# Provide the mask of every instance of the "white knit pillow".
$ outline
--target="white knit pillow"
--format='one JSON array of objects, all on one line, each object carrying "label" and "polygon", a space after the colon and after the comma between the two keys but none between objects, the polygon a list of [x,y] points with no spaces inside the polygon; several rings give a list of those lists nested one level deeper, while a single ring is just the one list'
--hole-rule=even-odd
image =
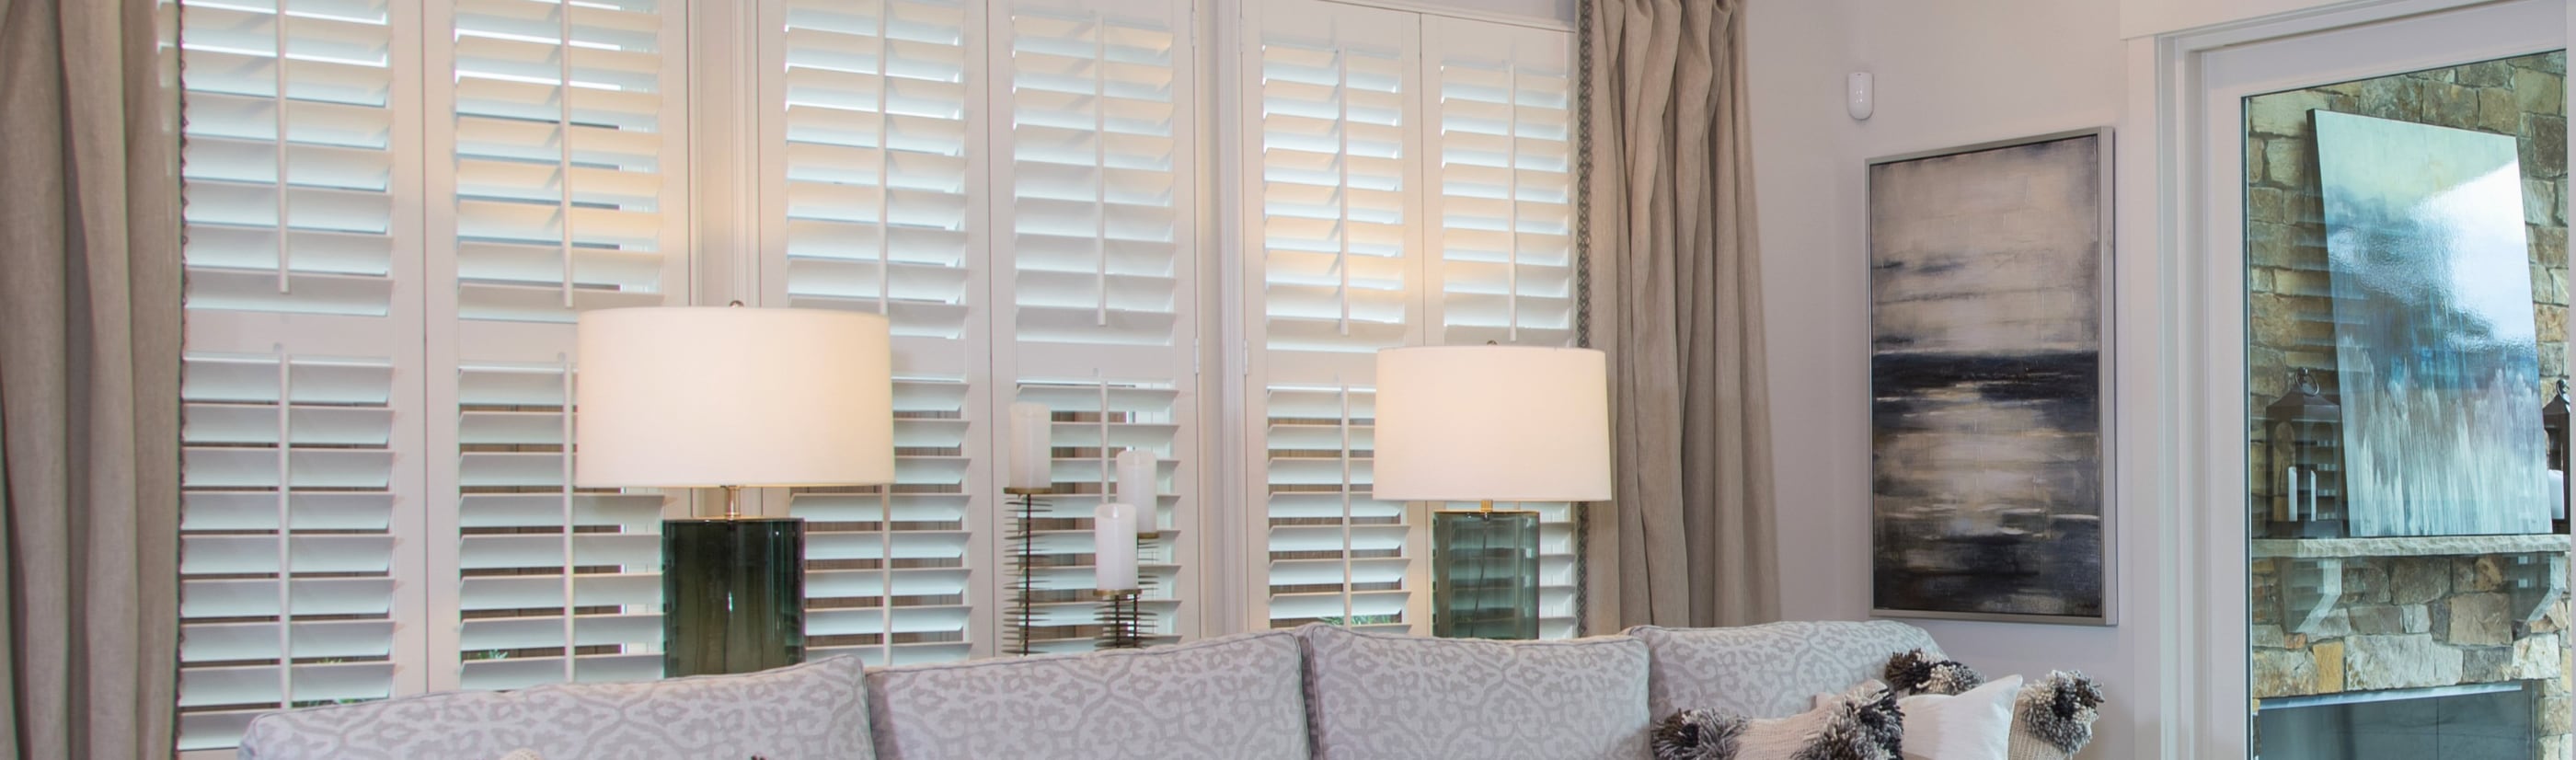
[{"label": "white knit pillow", "polygon": [[2022,685],[2022,676],[2016,675],[1993,681],[1958,695],[1922,694],[1899,698],[1904,728],[1901,749],[1904,760],[1990,760],[2005,757],[2012,733],[2015,699]]}]

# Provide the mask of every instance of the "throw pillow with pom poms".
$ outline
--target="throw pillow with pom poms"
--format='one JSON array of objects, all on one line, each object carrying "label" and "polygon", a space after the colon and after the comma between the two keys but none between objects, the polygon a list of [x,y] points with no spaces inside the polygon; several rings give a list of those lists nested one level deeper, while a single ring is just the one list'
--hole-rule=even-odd
[{"label": "throw pillow with pom poms", "polygon": [[2085,747],[2092,737],[2092,725],[2098,717],[2098,707],[2106,701],[2105,693],[2098,683],[2078,672],[2052,671],[2049,676],[2029,682],[2016,695],[2013,729],[2008,756],[2012,760],[2069,760]]},{"label": "throw pillow with pom poms", "polygon": [[1923,694],[1944,695],[1963,694],[1985,684],[1985,678],[1973,668],[1925,649],[1918,649],[1891,657],[1884,670],[1884,680],[1900,697]]},{"label": "throw pillow with pom poms", "polygon": [[1896,694],[1881,684],[1866,683],[1841,694],[1821,699],[1816,709],[1795,716],[1773,719],[1755,719],[1704,709],[1681,710],[1659,723],[1652,742],[1656,760],[1898,760],[1902,729]]}]

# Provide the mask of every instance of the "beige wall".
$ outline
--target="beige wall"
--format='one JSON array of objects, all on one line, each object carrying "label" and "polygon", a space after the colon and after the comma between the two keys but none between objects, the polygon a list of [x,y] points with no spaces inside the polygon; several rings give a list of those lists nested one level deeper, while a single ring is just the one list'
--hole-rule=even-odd
[{"label": "beige wall", "polygon": [[[1868,429],[1863,165],[1871,157],[2117,123],[2128,100],[2118,0],[1978,0],[1974,2],[1911,2],[1904,0],[1753,0],[1749,14],[1752,103],[1781,518],[1784,614],[1793,619],[1856,619],[1868,613]],[[1951,655],[1992,675],[2078,668],[2104,682],[2111,695],[2090,758],[2134,758],[2133,743],[2148,734],[2155,698],[2141,651],[2152,651],[2149,597],[2123,590],[2120,628],[1922,621]],[[1878,92],[1875,116],[1864,123],[1849,119],[1840,100],[1841,79],[1849,71],[1873,71]]]},{"label": "beige wall", "polygon": [[[2216,727],[2184,728],[2190,720],[2218,723],[2230,706],[2203,703],[2185,715],[2161,716],[2160,676],[2171,670],[2222,679],[2226,664],[2162,661],[2157,597],[2171,568],[2157,568],[2155,484],[2146,475],[2170,413],[2139,379],[2152,374],[2160,322],[2154,285],[2155,55],[2148,36],[2272,16],[2335,10],[2334,6],[2413,6],[2428,0],[1750,0],[1750,71],[1773,401],[1775,470],[1780,494],[1784,614],[1801,619],[1856,619],[1868,615],[1868,429],[1863,168],[1868,158],[2086,127],[2117,126],[2122,260],[2115,267],[2125,297],[2117,311],[2119,376],[2132,387],[2119,393],[2121,482],[2118,628],[1921,621],[1954,656],[1993,674],[2080,668],[2104,682],[2111,696],[2089,758],[2154,758],[2169,750],[2159,739],[2169,729],[2207,755],[2234,755],[2239,741]],[[1840,96],[1843,76],[1851,71],[1871,71],[1877,79],[1877,113],[1864,123],[1846,117]]]}]

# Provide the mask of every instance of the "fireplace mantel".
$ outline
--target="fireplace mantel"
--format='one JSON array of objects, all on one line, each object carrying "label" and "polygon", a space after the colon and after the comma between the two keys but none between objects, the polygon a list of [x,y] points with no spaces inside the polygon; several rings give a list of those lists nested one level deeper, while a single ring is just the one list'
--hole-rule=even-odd
[{"label": "fireplace mantel", "polygon": [[2336,558],[2462,556],[2565,552],[2571,551],[2571,537],[2563,534],[2526,534],[2516,535],[2406,537],[2320,539],[2257,539],[2250,542],[2250,558],[2325,559]]}]

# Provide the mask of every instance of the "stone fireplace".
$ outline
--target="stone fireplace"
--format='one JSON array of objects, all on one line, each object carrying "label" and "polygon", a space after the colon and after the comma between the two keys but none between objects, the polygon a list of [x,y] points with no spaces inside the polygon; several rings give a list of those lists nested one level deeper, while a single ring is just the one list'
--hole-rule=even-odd
[{"label": "stone fireplace", "polygon": [[[2555,51],[2257,95],[2245,99],[2245,195],[2249,525],[2250,541],[2251,671],[2256,754],[2269,760],[2374,760],[2381,757],[2576,760],[2572,701],[2567,567],[2570,543],[2562,516],[2554,534],[2358,538],[2336,518],[2358,502],[2343,486],[2342,452],[2318,452],[2320,461],[2286,460],[2273,443],[2338,443],[2270,418],[2270,408],[2313,379],[2319,409],[2342,408],[2346,375],[2338,354],[2337,309],[2352,305],[2335,297],[2315,120],[2320,111],[2511,136],[2517,140],[2539,377],[2528,398],[2535,419],[2569,372],[2568,197],[2566,55]],[[2570,462],[2556,455],[2548,466],[2565,473]],[[2293,471],[2309,471],[2311,480],[2289,481]]]},{"label": "stone fireplace", "polygon": [[[2251,553],[2252,687],[2259,730],[2317,734],[2257,737],[2259,756],[2267,758],[2506,757],[2457,747],[2537,746],[2539,760],[2569,760],[2576,700],[2571,700],[2570,605],[2567,594],[2568,537],[2563,535],[2277,540],[2254,540]],[[2390,735],[2346,753],[2333,748],[2367,737],[2373,729]],[[2513,730],[2527,730],[2515,744],[2477,743],[2484,738],[2503,739]],[[2433,755],[2408,755],[2400,748],[2438,746],[2450,748]],[[2277,751],[2259,753],[2266,742]]]}]

